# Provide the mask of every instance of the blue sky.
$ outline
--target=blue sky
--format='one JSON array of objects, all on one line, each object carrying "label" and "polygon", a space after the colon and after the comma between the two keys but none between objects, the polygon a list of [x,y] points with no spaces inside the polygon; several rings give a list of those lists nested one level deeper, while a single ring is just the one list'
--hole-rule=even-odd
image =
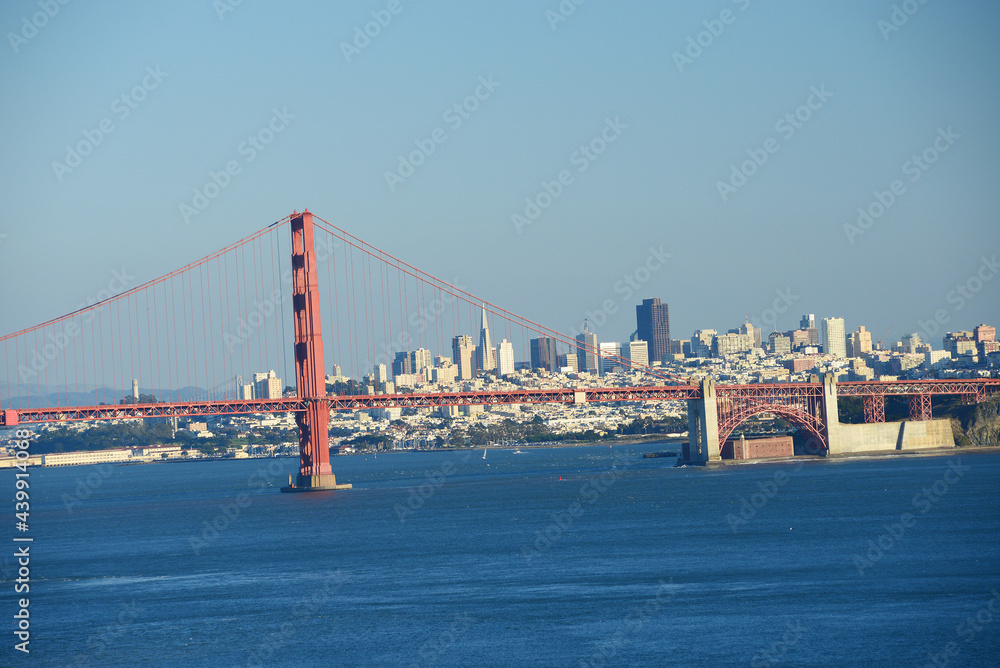
[{"label": "blue sky", "polygon": [[[794,328],[801,313],[845,317],[849,331],[863,323],[879,337],[892,324],[894,339],[943,313],[941,330],[1000,323],[1000,278],[992,260],[1000,249],[997,127],[1000,6],[973,1],[904,3],[913,13],[890,32],[893,2],[584,2],[556,23],[559,1],[399,2],[391,15],[388,1],[338,3],[245,1],[223,13],[210,1],[177,3],[69,2],[34,32],[23,23],[42,10],[38,2],[11,0],[0,7],[3,140],[0,225],[0,328],[6,333],[72,310],[124,270],[142,281],[164,274],[305,207],[375,245],[510,310],[567,333],[603,309],[607,323],[591,322],[601,340],[624,340],[635,327],[634,304],[655,296],[670,303],[673,337],[689,337],[695,328],[736,328],[746,314],[769,330]],[[181,208],[230,160],[240,169],[218,196],[186,221]],[[513,222],[565,169],[573,179],[529,226]],[[434,152],[391,189],[385,175],[440,128]],[[112,130],[70,171],[52,166],[103,123]],[[271,124],[277,109],[281,130],[251,158],[243,142]],[[859,206],[874,211],[896,182],[900,193],[866,229],[855,228]],[[344,48],[374,17],[392,20],[347,57]],[[609,122],[617,128],[602,154],[581,161],[579,148],[599,138]],[[721,195],[719,185],[756,154],[745,182]],[[481,97],[459,125],[447,111],[478,91]],[[935,162],[916,169],[908,161],[927,150]],[[137,90],[130,109],[116,100]],[[799,112],[797,127],[780,119]]]}]

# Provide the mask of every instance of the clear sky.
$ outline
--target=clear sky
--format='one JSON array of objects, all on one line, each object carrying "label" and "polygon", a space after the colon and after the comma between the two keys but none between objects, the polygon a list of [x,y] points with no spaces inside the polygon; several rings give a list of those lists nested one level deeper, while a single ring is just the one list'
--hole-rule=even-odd
[{"label": "clear sky", "polygon": [[[845,317],[848,331],[863,323],[878,337],[892,324],[891,340],[939,314],[951,330],[1000,321],[999,207],[1000,5],[964,0],[895,3],[863,0],[818,3],[747,0],[702,2],[441,1],[281,2],[100,3],[10,0],[0,5],[3,159],[0,174],[0,328],[6,333],[72,310],[123,271],[139,282],[162,275],[305,207],[377,246],[508,309],[569,333],[589,314],[599,340],[624,340],[635,327],[634,304],[649,296],[669,302],[673,337],[689,337],[695,328],[736,328],[747,314],[767,330],[794,328],[801,313]],[[214,198],[202,202],[194,195],[232,160],[236,172]],[[412,174],[399,160],[431,142]],[[66,151],[82,142],[90,154],[76,159]],[[880,215],[858,226],[859,207]],[[257,148],[244,141],[257,134],[272,141]],[[547,205],[537,215],[525,198]]]}]

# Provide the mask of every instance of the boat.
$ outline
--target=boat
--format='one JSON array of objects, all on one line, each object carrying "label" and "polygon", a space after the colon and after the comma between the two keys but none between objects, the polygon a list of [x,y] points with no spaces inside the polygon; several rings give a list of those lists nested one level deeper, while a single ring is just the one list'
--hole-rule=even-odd
[{"label": "boat", "polygon": [[523,452],[518,449],[514,451],[513,454],[524,454]]},{"label": "boat", "polygon": [[645,453],[642,458],[649,458],[672,457],[677,457],[677,453],[673,451],[664,451],[660,452]]}]

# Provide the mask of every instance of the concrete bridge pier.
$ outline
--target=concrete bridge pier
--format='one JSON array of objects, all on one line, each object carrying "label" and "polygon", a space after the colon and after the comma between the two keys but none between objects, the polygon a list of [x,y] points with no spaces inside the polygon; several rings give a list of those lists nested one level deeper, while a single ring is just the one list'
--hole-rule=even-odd
[{"label": "concrete bridge pier", "polygon": [[713,377],[707,377],[701,381],[702,391],[702,398],[687,400],[689,435],[689,462],[705,464],[710,461],[721,461],[719,438],[717,396]]},{"label": "concrete bridge pier", "polygon": [[888,423],[884,422],[884,406],[882,410],[882,421],[862,424],[842,424],[839,419],[836,377],[827,373],[823,378],[822,408],[829,455],[837,455],[860,452],[882,452],[896,450],[912,450],[955,446],[950,419],[933,420],[930,415],[930,395],[917,395],[911,399],[911,417],[914,413],[919,417],[908,421]]},{"label": "concrete bridge pier", "polygon": [[825,427],[825,434],[828,448],[826,455],[839,454],[843,452],[839,415],[836,375],[828,373],[822,376],[823,393],[822,398],[822,415]]}]

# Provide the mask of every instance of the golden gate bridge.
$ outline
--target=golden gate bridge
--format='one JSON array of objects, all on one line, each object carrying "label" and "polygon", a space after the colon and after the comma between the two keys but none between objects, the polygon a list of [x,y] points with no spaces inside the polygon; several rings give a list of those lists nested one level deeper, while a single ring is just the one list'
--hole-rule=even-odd
[{"label": "golden gate bridge", "polygon": [[[6,381],[0,400],[0,426],[118,419],[294,413],[299,433],[300,467],[293,491],[341,489],[329,464],[329,411],[511,404],[574,404],[649,401],[687,401],[691,460],[701,463],[718,459],[722,444],[742,422],[763,412],[781,416],[807,435],[818,451],[837,452],[837,397],[862,396],[866,423],[885,422],[885,397],[908,396],[911,421],[932,420],[931,396],[956,394],[971,404],[1000,393],[1000,379],[870,381],[837,383],[830,377],[795,383],[723,385],[708,377],[696,383],[658,367],[611,354],[518,315],[425,272],[369,244],[308,211],[296,212],[214,253],[166,275],[60,317],[0,337],[0,380]],[[450,392],[393,391],[332,394],[327,391],[326,359],[348,366],[356,378],[414,346],[443,358],[450,342],[463,331],[475,331],[478,313],[504,343],[527,354],[530,336],[547,337],[577,352],[644,374],[634,387],[607,386],[597,377],[590,385],[539,389],[466,383],[466,390]],[[289,370],[295,366],[295,396],[248,397],[236,379],[267,369]],[[479,371],[498,375],[496,355],[489,350]],[[138,392],[133,379],[161,395],[156,401]]]}]

